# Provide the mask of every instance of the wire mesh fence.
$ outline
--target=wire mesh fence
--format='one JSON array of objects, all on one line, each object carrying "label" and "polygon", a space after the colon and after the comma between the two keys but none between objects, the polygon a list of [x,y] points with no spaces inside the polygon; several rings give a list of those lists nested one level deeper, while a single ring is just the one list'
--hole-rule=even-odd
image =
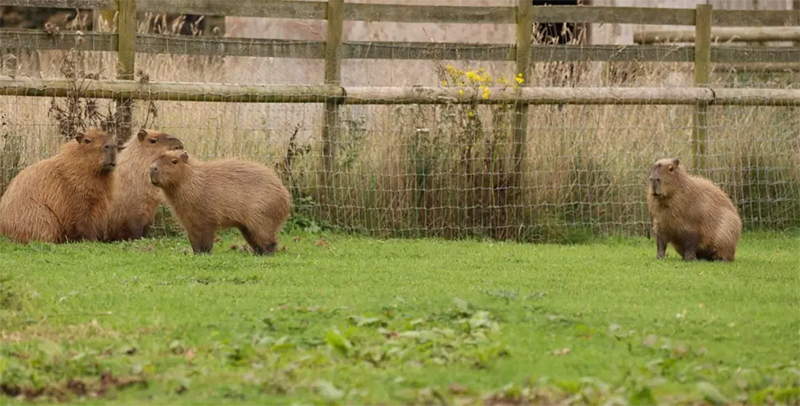
[{"label": "wire mesh fence", "polygon": [[[460,238],[483,237],[524,241],[573,241],[595,235],[649,235],[650,221],[646,208],[647,172],[655,158],[679,157],[689,170],[714,180],[733,198],[746,227],[780,230],[800,227],[800,106],[709,106],[704,168],[692,168],[693,105],[626,104],[590,105],[550,104],[529,106],[523,144],[514,135],[519,125],[513,104],[429,103],[346,105],[339,107],[332,173],[323,179],[324,129],[324,98],[306,103],[211,102],[220,95],[185,93],[170,101],[136,100],[133,110],[133,128],[155,128],[180,138],[191,154],[203,160],[230,157],[248,159],[274,167],[294,196],[293,225],[383,236]],[[0,140],[0,190],[25,166],[54,154],[76,126],[99,126],[115,131],[115,101],[82,96],[81,83],[85,78],[113,79],[118,59],[105,39],[88,33],[73,41],[78,49],[42,50],[55,47],[53,38],[5,47],[3,73],[24,82],[25,77],[66,78],[77,83],[73,97],[0,96],[3,125]],[[452,45],[473,33],[456,36],[457,28],[427,23],[428,30],[414,30],[412,38],[397,36],[400,30],[346,49],[341,72],[341,86],[419,86],[473,92],[479,100],[499,88],[520,86],[513,59],[506,57],[514,37],[513,24],[479,37],[491,46]],[[249,84],[322,84],[325,66],[315,47],[324,36],[324,29],[316,40],[303,36],[256,42],[244,38],[236,44],[216,38],[179,38],[145,33],[137,39],[136,80],[143,82],[203,82]],[[691,87],[692,67],[686,45],[658,48],[663,60],[602,62],[580,60],[597,49],[583,46],[581,36],[571,36],[573,61],[548,61],[544,54],[537,54],[523,85],[546,87]],[[752,72],[718,68],[711,80],[716,87],[799,88],[797,70]],[[161,217],[154,232],[167,233],[178,229],[169,216]],[[419,49],[396,41],[425,41],[425,36],[438,46]],[[772,48],[763,51],[776,60],[775,54],[797,52]],[[203,55],[223,46],[228,56]],[[167,54],[178,47],[190,55]],[[756,52],[748,62],[758,62],[763,55]],[[552,40],[534,37],[540,45]],[[356,40],[359,25],[349,35]]]}]

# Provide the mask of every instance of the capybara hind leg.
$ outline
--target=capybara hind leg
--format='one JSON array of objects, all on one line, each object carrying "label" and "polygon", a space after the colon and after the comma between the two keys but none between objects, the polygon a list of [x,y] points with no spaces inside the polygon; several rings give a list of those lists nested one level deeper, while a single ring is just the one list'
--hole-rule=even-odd
[{"label": "capybara hind leg", "polygon": [[204,254],[211,253],[213,248],[214,240],[214,231],[197,231],[189,233],[189,239],[192,246],[193,252],[196,254]]},{"label": "capybara hind leg", "polygon": [[714,251],[712,250],[702,248],[697,250],[696,255],[697,259],[709,261],[714,261],[716,256]]},{"label": "capybara hind leg", "polygon": [[264,230],[266,228],[255,228],[251,229],[246,227],[239,227],[245,239],[251,247],[256,255],[273,255],[277,249],[277,241],[273,233]]},{"label": "capybara hind leg", "polygon": [[14,218],[3,218],[0,227],[3,233],[13,240],[20,243],[28,243],[32,241],[38,241],[52,243],[63,243],[66,237],[65,233],[60,223],[53,213],[47,208],[38,204],[30,204],[21,209],[19,212],[15,213]]},{"label": "capybara hind leg", "polygon": [[727,262],[734,261],[735,253],[735,248],[733,249],[719,249],[715,254],[713,259],[718,261],[722,261]]},{"label": "capybara hind leg", "polygon": [[697,259],[697,254],[700,238],[698,234],[689,234],[683,242],[684,248],[683,256],[683,260],[687,261],[691,261]]},{"label": "capybara hind leg", "polygon": [[657,259],[663,259],[665,256],[667,246],[667,242],[663,235],[659,233],[658,232],[656,236],[657,244]]}]

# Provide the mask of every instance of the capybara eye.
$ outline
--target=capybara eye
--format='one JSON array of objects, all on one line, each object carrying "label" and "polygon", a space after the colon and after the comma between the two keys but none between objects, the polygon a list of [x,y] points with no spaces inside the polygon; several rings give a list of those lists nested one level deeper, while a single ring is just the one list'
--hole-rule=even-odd
[{"label": "capybara eye", "polygon": [[152,138],[148,141],[152,144],[158,143],[157,142],[157,140],[153,138]]},{"label": "capybara eye", "polygon": [[670,166],[669,169],[670,172],[673,172],[674,170],[674,166]]},{"label": "capybara eye", "polygon": [[177,159],[173,159],[172,162],[172,164],[177,164],[178,162],[178,160]]},{"label": "capybara eye", "polygon": [[84,143],[88,144],[91,143],[91,139],[88,138],[84,138]]}]

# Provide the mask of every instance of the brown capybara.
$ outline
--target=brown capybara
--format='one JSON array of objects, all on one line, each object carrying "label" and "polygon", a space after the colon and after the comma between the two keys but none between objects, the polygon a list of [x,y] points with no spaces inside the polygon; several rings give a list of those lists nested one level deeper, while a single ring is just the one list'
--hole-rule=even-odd
[{"label": "brown capybara", "polygon": [[11,182],[0,200],[0,233],[20,243],[35,241],[58,243],[82,240],[97,241],[104,238],[114,180],[113,172],[115,168],[117,151],[114,139],[106,133],[92,128],[84,134],[77,134],[74,139],[64,144],[57,155],[38,162],[22,170]]},{"label": "brown capybara", "polygon": [[150,168],[151,183],[162,189],[173,212],[186,230],[195,254],[208,253],[212,250],[216,231],[237,227],[256,255],[272,254],[276,251],[279,232],[290,215],[291,207],[291,195],[273,170],[254,163],[233,159],[227,159],[204,162],[191,158],[186,151],[167,151],[155,160]]},{"label": "brown capybara", "polygon": [[667,244],[671,244],[684,260],[691,260],[695,259],[733,261],[736,249],[742,230],[742,224],[736,208],[728,196],[718,187],[709,180],[687,174],[680,165],[679,159],[660,159],[655,162],[651,170],[647,201],[657,242],[657,258],[662,259],[665,255]]},{"label": "brown capybara", "polygon": [[108,241],[131,240],[137,239],[147,236],[149,228],[155,219],[158,206],[165,203],[162,191],[151,183],[149,175],[149,168],[153,161],[166,151],[184,149],[183,143],[177,138],[162,132],[150,129],[142,129],[125,144],[119,156],[116,172],[115,190],[109,215]]}]

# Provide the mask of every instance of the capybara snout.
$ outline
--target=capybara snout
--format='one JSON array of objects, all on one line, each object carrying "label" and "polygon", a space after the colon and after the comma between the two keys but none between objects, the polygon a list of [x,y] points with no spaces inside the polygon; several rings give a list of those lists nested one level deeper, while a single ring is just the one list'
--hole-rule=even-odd
[{"label": "capybara snout", "polygon": [[116,146],[114,142],[109,141],[103,145],[104,159],[103,157],[102,167],[103,171],[111,171],[116,168],[117,160],[117,150]]},{"label": "capybara snout", "polygon": [[155,185],[153,186],[158,186],[160,183],[160,173],[158,167],[156,163],[153,163],[150,167],[149,173],[151,184]]}]

